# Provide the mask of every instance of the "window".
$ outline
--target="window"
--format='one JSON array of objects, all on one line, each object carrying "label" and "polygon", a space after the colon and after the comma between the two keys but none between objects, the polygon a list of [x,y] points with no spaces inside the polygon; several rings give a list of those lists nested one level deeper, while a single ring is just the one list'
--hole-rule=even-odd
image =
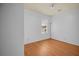
[{"label": "window", "polygon": [[42,34],[44,34],[48,32],[48,27],[47,29],[48,25],[47,27],[48,21],[47,20],[43,20],[41,26],[41,30]]}]

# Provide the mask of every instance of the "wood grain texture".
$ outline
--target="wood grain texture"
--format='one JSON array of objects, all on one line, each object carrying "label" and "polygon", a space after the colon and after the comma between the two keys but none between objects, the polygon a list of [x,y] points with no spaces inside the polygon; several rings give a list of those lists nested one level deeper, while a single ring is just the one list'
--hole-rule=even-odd
[{"label": "wood grain texture", "polygon": [[24,55],[27,56],[79,56],[79,46],[74,45],[67,43],[59,41],[52,39],[47,39],[45,40],[44,40],[32,43],[25,45],[24,46]]}]

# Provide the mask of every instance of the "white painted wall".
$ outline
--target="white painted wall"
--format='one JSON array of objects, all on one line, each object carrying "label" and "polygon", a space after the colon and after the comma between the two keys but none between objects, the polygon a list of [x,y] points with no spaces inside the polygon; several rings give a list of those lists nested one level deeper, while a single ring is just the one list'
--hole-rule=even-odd
[{"label": "white painted wall", "polygon": [[69,43],[77,45],[79,45],[79,9],[73,9],[71,10],[67,10],[62,12],[58,14],[53,16],[52,19],[52,23],[51,27],[52,33],[51,31],[52,38],[56,38],[55,39]]},{"label": "white painted wall", "polygon": [[24,40],[24,31],[23,33],[24,29],[24,23],[23,25],[24,20],[22,19],[24,19],[23,14],[24,16],[24,12],[22,11],[24,11],[23,4],[10,4],[6,3],[8,4],[0,4],[0,55],[5,56],[19,56],[24,54],[24,50],[23,52],[24,48],[23,50],[24,46],[23,48],[24,44],[23,46]]},{"label": "white painted wall", "polygon": [[[51,37],[56,39],[60,41],[62,41],[73,44],[78,45],[79,45],[79,25],[78,27],[79,23],[79,19],[78,21],[79,17],[79,9],[73,9],[71,10],[66,10],[62,12],[60,12],[60,13],[53,16],[52,17],[52,18],[49,16],[44,15],[40,13],[30,11],[26,10],[24,12],[24,44],[26,44],[37,41],[48,38],[51,36]],[[48,30],[48,33],[44,34],[41,34],[41,21],[44,20],[48,20],[48,28],[49,26]],[[49,22],[50,23],[52,23],[51,28],[50,26]]]},{"label": "white painted wall", "polygon": [[[35,12],[27,10],[25,10],[24,13],[24,44],[32,43],[33,42],[45,39],[49,38],[50,34],[50,28],[48,27],[48,32],[49,33],[41,34],[41,21],[44,20],[50,20],[50,17],[42,14],[40,13]],[[49,22],[48,21],[48,25],[49,26]]]}]

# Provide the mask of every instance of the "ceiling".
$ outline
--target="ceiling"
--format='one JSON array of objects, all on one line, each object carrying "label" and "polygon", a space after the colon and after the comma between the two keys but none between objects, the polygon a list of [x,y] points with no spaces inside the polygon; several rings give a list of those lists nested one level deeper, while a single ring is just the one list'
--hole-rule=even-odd
[{"label": "ceiling", "polygon": [[[24,6],[25,11],[27,9],[28,9],[32,11],[38,12],[42,13],[46,15],[50,15],[51,16],[56,14],[65,10],[76,8],[79,8],[79,4],[77,3],[25,3]],[[53,6],[53,7],[52,8],[52,6]]]}]

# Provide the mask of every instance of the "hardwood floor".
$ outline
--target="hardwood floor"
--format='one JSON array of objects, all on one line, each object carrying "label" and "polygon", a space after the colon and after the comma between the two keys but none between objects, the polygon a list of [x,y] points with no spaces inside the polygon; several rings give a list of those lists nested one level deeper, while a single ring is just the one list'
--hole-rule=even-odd
[{"label": "hardwood floor", "polygon": [[52,39],[46,39],[48,40],[44,40],[36,42],[30,44],[24,45],[24,55],[27,56],[79,56],[79,46],[74,45],[63,42]]}]

